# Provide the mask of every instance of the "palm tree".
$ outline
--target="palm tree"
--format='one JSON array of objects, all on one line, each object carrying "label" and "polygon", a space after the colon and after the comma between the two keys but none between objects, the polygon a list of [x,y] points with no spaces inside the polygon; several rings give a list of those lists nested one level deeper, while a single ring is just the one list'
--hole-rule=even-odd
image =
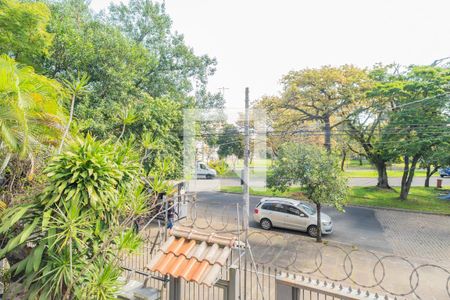
[{"label": "palm tree", "polygon": [[[9,163],[13,155],[18,155],[20,159],[30,158],[33,165],[34,158],[33,150],[39,145],[46,144],[55,144],[58,136],[60,136],[62,129],[62,121],[64,116],[58,101],[62,90],[60,84],[56,81],[35,73],[32,67],[18,65],[15,60],[5,55],[0,55],[0,150],[6,154],[0,168],[0,176],[2,175]],[[30,171],[32,172],[33,166]]]}]

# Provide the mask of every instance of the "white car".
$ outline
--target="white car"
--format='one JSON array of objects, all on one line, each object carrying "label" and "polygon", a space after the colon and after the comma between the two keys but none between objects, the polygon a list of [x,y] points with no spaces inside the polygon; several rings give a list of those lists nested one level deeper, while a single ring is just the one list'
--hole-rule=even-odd
[{"label": "white car", "polygon": [[213,169],[209,167],[206,163],[201,162],[197,162],[196,170],[197,178],[213,179],[214,178],[217,176],[217,172]]},{"label": "white car", "polygon": [[[260,223],[261,227],[266,230],[269,230],[273,227],[285,228],[307,232],[310,236],[317,237],[317,216],[316,209],[305,203],[297,200],[282,198],[262,198],[254,210],[253,216],[255,221]],[[331,219],[328,215],[321,213],[321,228],[323,234],[331,234],[333,231],[333,225]]]}]

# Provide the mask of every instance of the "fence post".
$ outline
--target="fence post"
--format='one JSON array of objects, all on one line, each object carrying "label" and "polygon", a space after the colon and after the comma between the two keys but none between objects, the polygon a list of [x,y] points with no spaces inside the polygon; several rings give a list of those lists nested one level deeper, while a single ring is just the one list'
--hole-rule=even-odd
[{"label": "fence post", "polygon": [[237,267],[233,265],[229,267],[229,282],[227,288],[227,300],[235,300],[239,299],[239,273]]},{"label": "fence post", "polygon": [[298,300],[299,290],[297,287],[289,286],[284,284],[280,281],[276,280],[275,283],[275,299],[297,300]]},{"label": "fence post", "polygon": [[170,277],[169,286],[169,300],[180,300],[181,298],[181,279],[179,278]]}]

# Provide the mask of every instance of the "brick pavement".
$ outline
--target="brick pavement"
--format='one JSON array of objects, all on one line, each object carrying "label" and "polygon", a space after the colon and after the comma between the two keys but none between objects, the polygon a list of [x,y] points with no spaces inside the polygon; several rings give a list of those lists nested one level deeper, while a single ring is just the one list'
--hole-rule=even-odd
[{"label": "brick pavement", "polygon": [[[450,216],[443,216],[403,212],[384,210],[375,210],[375,214],[380,223],[383,228],[385,238],[393,246],[393,251],[396,255],[431,259],[437,262],[450,262]],[[429,228],[433,228],[432,232]]]}]

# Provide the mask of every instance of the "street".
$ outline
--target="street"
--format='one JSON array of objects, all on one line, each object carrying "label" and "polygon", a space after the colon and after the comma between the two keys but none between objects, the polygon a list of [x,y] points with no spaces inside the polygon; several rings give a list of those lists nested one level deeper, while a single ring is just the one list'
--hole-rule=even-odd
[{"label": "street", "polygon": [[[190,191],[219,191],[220,187],[233,186],[240,186],[240,178],[217,178],[210,180],[195,180],[190,183]],[[349,186],[376,186],[377,178],[349,178],[348,183]],[[251,188],[262,188],[266,185],[266,180],[262,177],[252,177],[251,175],[249,183]],[[425,177],[414,177],[411,186],[424,186]],[[394,178],[389,178],[389,184],[393,187],[397,187],[401,185],[401,178],[397,177],[392,177]],[[436,182],[439,177],[435,176],[430,179],[430,186],[436,186]],[[443,182],[443,185],[446,186],[450,185],[450,178],[442,178]]]},{"label": "street", "polygon": [[[384,252],[402,256],[430,259],[437,261],[448,261],[450,254],[450,217],[388,210],[354,207],[347,207],[344,214],[331,207],[324,207],[322,211],[332,218],[334,225],[334,233],[324,237],[324,239],[348,245],[353,245],[364,249]],[[242,195],[216,192],[198,192],[198,208],[208,214],[216,216],[226,217],[230,220],[237,216],[236,205],[242,205]],[[258,223],[254,222],[252,216],[253,209],[257,204],[261,197],[250,196],[250,226],[256,230],[261,230]],[[270,232],[274,232],[289,236],[298,236],[309,238],[306,233],[283,229],[274,229]]]}]

